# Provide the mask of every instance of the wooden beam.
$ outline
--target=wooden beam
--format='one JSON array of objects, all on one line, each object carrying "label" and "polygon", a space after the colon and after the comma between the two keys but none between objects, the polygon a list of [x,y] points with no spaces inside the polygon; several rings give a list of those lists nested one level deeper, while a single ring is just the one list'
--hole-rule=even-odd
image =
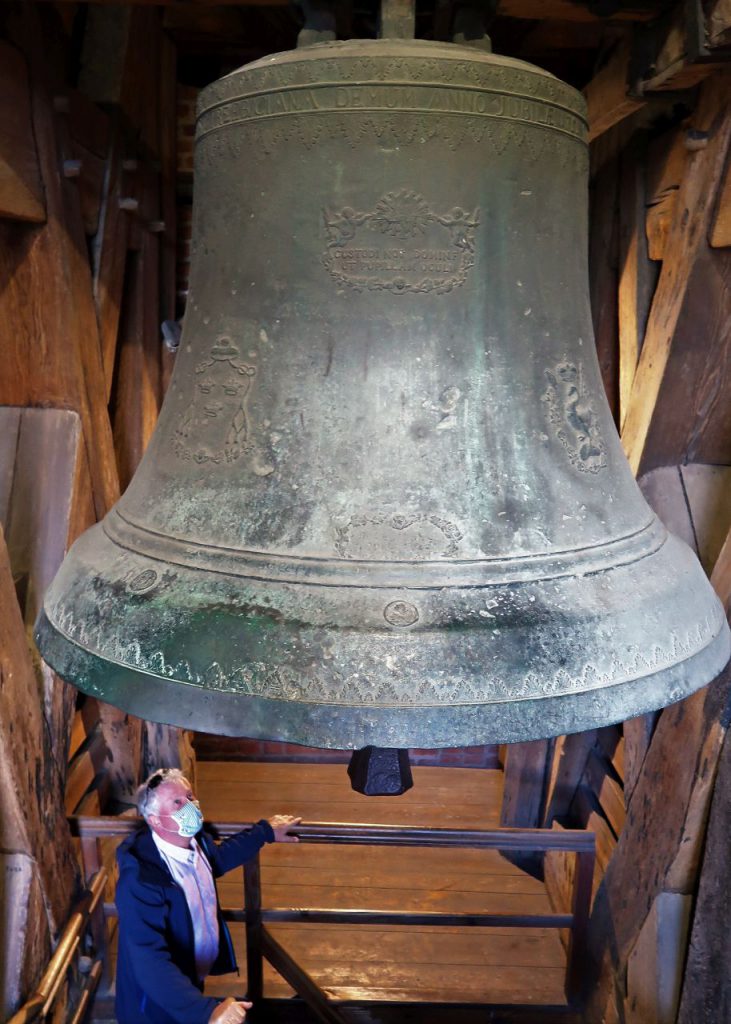
[{"label": "wooden beam", "polygon": [[547,777],[547,762],[550,740],[537,740],[531,742],[510,744],[507,748],[505,767],[505,777],[501,815],[501,825],[508,827],[541,827]]},{"label": "wooden beam", "polygon": [[626,37],[620,41],[604,66],[583,90],[587,105],[590,142],[643,106],[645,100],[628,95],[631,51],[631,37]]},{"label": "wooden beam", "polygon": [[[500,0],[498,11],[499,16],[528,20],[546,19],[559,21],[601,23],[607,19],[588,5],[570,0]],[[611,16],[612,22],[646,22],[656,17],[664,5],[658,0],[635,0],[635,2],[623,2]],[[291,0],[213,0],[189,0],[190,4],[204,9],[209,6],[268,7],[288,7]],[[177,5],[182,0],[41,0],[41,2],[86,3],[90,5],[111,6],[133,5],[137,6],[162,7]]]},{"label": "wooden beam", "polygon": [[99,701],[99,714],[102,732],[104,761],[99,761],[99,768],[104,771],[109,780],[111,795],[117,802],[133,805],[137,788],[141,781],[142,756],[142,721],[109,704]]},{"label": "wooden beam", "polygon": [[[71,168],[78,180],[80,208],[84,231],[88,238],[96,235],[98,228],[107,167],[106,161],[79,143],[71,139],[71,149],[76,166]],[[68,168],[64,167],[64,172],[68,173]]]},{"label": "wooden beam", "polygon": [[69,765],[66,783],[64,804],[66,814],[73,814],[103,768],[106,760],[106,749],[100,727],[90,738],[82,750],[78,752]]},{"label": "wooden beam", "polygon": [[70,134],[75,141],[86,150],[101,158],[108,157],[111,134],[111,120],[109,114],[76,89],[67,88],[54,99],[57,105],[63,103],[67,104],[67,112]]},{"label": "wooden beam", "polygon": [[46,219],[45,199],[42,185],[32,123],[27,65],[20,52],[8,43],[0,41],[0,94],[4,98],[0,108],[0,217],[40,223]]},{"label": "wooden beam", "polygon": [[667,235],[672,222],[680,183],[684,177],[689,151],[686,145],[686,130],[682,127],[677,127],[661,135],[648,146],[647,163],[646,201],[647,209],[645,226],[649,259],[659,261],[664,258]]},{"label": "wooden beam", "polygon": [[579,783],[584,772],[589,754],[596,741],[596,729],[585,732],[559,737],[555,743],[548,781],[542,827],[551,827],[555,819],[565,817],[568,813]]},{"label": "wooden beam", "polygon": [[698,549],[687,499],[679,466],[662,466],[640,476],[638,482],[643,495],[652,509],[671,532],[684,541],[698,556]]},{"label": "wooden beam", "polygon": [[[80,465],[86,462],[78,414],[68,410],[26,408],[19,410],[14,450],[6,453],[9,459],[9,478],[5,467],[1,475],[8,480],[8,491],[3,520],[9,554],[27,634],[31,634],[44,594],[60,565],[69,545],[69,536],[75,525],[75,493]],[[42,697],[46,728],[43,743],[55,761],[58,772],[63,776],[67,759],[69,736],[68,722],[73,713],[74,691],[54,676],[35,653],[37,667],[37,688]],[[0,433],[6,428],[6,420],[13,417],[14,410],[1,409],[0,414]]]},{"label": "wooden beam", "polygon": [[645,223],[644,159],[646,148],[643,139],[640,135],[624,150],[621,159],[621,179],[619,209],[620,237],[618,305],[619,345],[619,425],[621,429],[625,421],[656,278],[655,271],[648,257]]},{"label": "wooden beam", "polygon": [[[68,317],[72,320],[88,415],[88,421],[83,406],[81,412],[92,480],[94,499],[98,519],[103,517],[119,496],[119,478],[113,459],[113,438],[105,395],[104,371],[98,323],[93,295],[93,281],[84,229],[82,196],[78,181],[72,180],[63,181],[59,197],[64,230],[63,243],[67,288]],[[73,156],[73,144],[66,119],[59,114],[55,129],[58,158],[62,161]],[[46,110],[40,113],[46,131],[53,131],[54,126],[46,121]]]},{"label": "wooden beam", "polygon": [[729,968],[729,931],[731,927],[731,887],[728,883],[728,842],[731,831],[731,739],[727,734],[720,762],[711,809],[698,894],[693,921],[682,993],[678,1024],[695,1024],[702,1021],[722,1020],[731,1006],[731,972]]},{"label": "wooden beam", "polygon": [[704,5],[706,36],[706,42],[709,48],[731,45],[731,0],[710,0],[710,4]]},{"label": "wooden beam", "polygon": [[107,403],[111,396],[114,373],[130,226],[130,214],[123,206],[123,199],[130,197],[136,171],[126,169],[125,149],[119,124],[115,123],[113,139],[109,156],[106,186],[101,205],[98,229],[93,244],[93,290],[98,322]]},{"label": "wooden beam", "polygon": [[[605,28],[600,21],[584,22],[551,21],[543,20],[538,22],[522,36],[520,46],[521,58],[534,60],[543,55],[555,55],[557,51],[571,50],[598,51],[601,45],[606,41],[603,39]],[[567,52],[566,57],[570,56]]]},{"label": "wooden beam", "polygon": [[593,832],[595,836],[596,850],[596,857],[593,890],[595,897],[616,848],[617,840],[613,831],[602,812],[598,803],[589,789],[582,785],[577,789],[571,810],[571,819],[589,832]]},{"label": "wooden beam", "polygon": [[684,496],[690,513],[698,556],[705,571],[710,577],[716,565],[731,524],[731,466],[691,464],[678,467],[684,491]]},{"label": "wooden beam", "polygon": [[698,40],[693,38],[693,30],[689,28],[691,21],[687,13],[695,4],[691,3],[676,3],[662,18],[658,18],[642,37],[643,64],[636,87],[639,93],[685,90],[694,87],[723,66],[722,60],[716,63],[700,59]]},{"label": "wooden beam", "polygon": [[160,136],[158,128],[158,96],[162,38],[162,13],[158,6],[100,5],[92,4],[89,9],[82,51],[79,87],[94,103],[116,108],[129,135],[135,139],[138,151],[124,154],[131,157],[139,156],[148,160],[160,161]]},{"label": "wooden beam", "polygon": [[67,410],[26,408],[20,411],[10,503],[6,520],[6,537],[14,572],[32,577],[31,593],[28,598],[26,614],[27,625],[31,627],[39,611],[42,597],[57,571],[67,549],[76,467],[79,458],[80,418],[75,412]]},{"label": "wooden beam", "polygon": [[0,220],[0,273],[6,283],[0,295],[0,341],[7,371],[0,375],[0,403],[15,405],[36,405],[75,409],[80,415],[97,516],[101,517],[117,498],[119,491],[101,362],[98,333],[77,181],[62,178],[63,160],[72,157],[68,128],[63,122],[64,114],[54,111],[44,52],[42,32],[34,7],[25,4],[19,13],[19,41],[29,60],[34,129],[49,215],[46,224],[29,235],[25,226]]},{"label": "wooden beam", "polygon": [[624,722],[623,726],[625,742],[625,759],[624,796],[625,806],[629,805],[633,793],[640,777],[645,758],[648,751],[658,716],[658,712],[650,712]]},{"label": "wooden beam", "polygon": [[[525,827],[536,828],[541,826],[544,815],[546,792],[553,742],[548,740],[537,740],[532,742],[508,744],[504,763],[504,786],[500,822],[502,827]],[[518,854],[504,854],[512,863],[539,877],[542,872],[541,858],[533,854]]]},{"label": "wooden beam", "polygon": [[381,0],[380,6],[379,37],[391,39],[413,39],[415,30],[415,0]]},{"label": "wooden beam", "polygon": [[[181,0],[36,0],[36,2],[47,3],[79,3],[103,7],[122,7],[131,6],[145,8],[159,8],[178,4]],[[244,4],[241,0],[188,0],[192,4],[204,8],[208,6],[221,6],[234,5],[238,7],[289,7],[291,0],[245,0]]]},{"label": "wooden beam", "polygon": [[724,166],[731,132],[731,105],[727,100],[731,77],[725,72],[704,84],[699,104],[693,119],[698,128],[709,133],[706,147],[689,154],[687,172],[679,190],[675,216],[668,237],[668,255],[664,262],[653,300],[642,350],[633,386],[622,436],[625,451],[634,473],[639,470],[688,282],[700,248],[705,242],[715,195]]},{"label": "wooden beam", "polygon": [[727,535],[718,557],[711,576],[711,582],[714,587],[728,614],[731,609],[731,528]]},{"label": "wooden beam", "polygon": [[99,719],[98,705],[96,699],[88,696],[82,698],[82,704],[75,712],[71,732],[69,747],[69,760],[79,753],[81,747],[92,734],[98,725]]},{"label": "wooden beam", "polygon": [[[107,401],[97,320],[77,181],[62,178],[60,170],[72,144],[66,111],[54,109],[44,56],[43,22],[34,6],[23,6],[16,29],[23,52],[28,55],[31,74],[34,124],[49,213],[48,222],[24,240],[17,233],[26,227],[0,221],[0,261],[7,285],[0,294],[0,342],[10,371],[0,375],[0,401],[20,405],[43,405],[77,410],[81,420],[84,457],[77,461],[68,532],[72,537],[106,512],[120,494]],[[113,708],[105,714],[105,734],[115,779],[119,780],[120,792],[126,795],[139,774],[141,725],[133,726],[123,713]],[[53,692],[60,696],[48,710],[50,726],[59,732],[59,749],[66,749],[74,696],[68,687],[58,684]]]},{"label": "wooden beam", "polygon": [[714,247],[722,247],[731,246],[731,162],[726,169],[723,183],[719,191],[719,197],[713,225],[710,237],[710,244]]},{"label": "wooden beam", "polygon": [[588,756],[583,780],[593,794],[616,835],[620,836],[625,820],[625,802],[622,787],[610,774],[607,763],[593,749]]},{"label": "wooden beam", "polygon": [[590,927],[589,944],[594,967],[588,979],[586,1024],[598,1022],[617,1009],[617,993],[624,992],[627,961],[656,898],[663,890],[691,894],[696,886],[699,862],[704,840],[705,823],[726,728],[731,672],[725,673],[710,686],[662,712],[644,763],[644,768],[629,805],[626,821],[595,901]]},{"label": "wooden beam", "polygon": [[601,728],[597,732],[596,752],[605,759],[606,764],[611,766],[616,774],[621,786],[624,778],[625,768],[624,760],[625,756],[624,738],[621,725],[614,725]]},{"label": "wooden beam", "polygon": [[160,151],[161,155],[160,180],[160,217],[165,228],[161,234],[161,301],[160,320],[174,320],[176,315],[176,186],[177,164],[177,103],[176,48],[167,36],[163,35],[161,41],[160,96]]},{"label": "wooden beam", "polygon": [[143,760],[142,773],[143,779],[160,767],[173,767],[180,768],[196,790],[196,756],[192,743],[194,733],[163,724],[146,721],[143,724]]},{"label": "wooden beam", "polygon": [[627,974],[626,1024],[675,1024],[678,1007],[691,913],[692,896],[663,892],[656,898],[629,958]]},{"label": "wooden beam", "polygon": [[644,446],[640,472],[644,473],[650,468],[687,463],[731,465],[731,331],[727,328],[731,315],[731,249],[710,249],[704,238],[700,246],[687,281],[683,282],[685,293],[667,357],[662,381],[656,400]]},{"label": "wooden beam", "polygon": [[619,415],[619,364],[617,340],[618,328],[618,265],[619,219],[618,211],[619,161],[613,158],[601,168],[591,184],[590,209],[589,268],[591,305],[596,348],[605,392],[610,409],[616,423]]},{"label": "wooden beam", "polygon": [[[112,405],[115,452],[121,487],[126,488],[135,471],[154,429],[159,410],[160,385],[159,296],[158,289],[159,255],[157,237],[144,227],[140,227],[141,249],[137,252],[128,253],[124,278],[125,294],[121,297],[118,336],[114,338],[115,375]],[[143,724],[141,720],[101,701],[99,707],[107,754],[106,769],[114,799],[131,805],[142,776],[143,754]],[[156,176],[145,167],[138,172],[140,210],[145,217],[149,212],[147,205],[148,190],[157,186]],[[120,244],[117,238],[111,245]]]},{"label": "wooden beam", "polygon": [[130,254],[125,294],[120,325],[117,359],[117,370],[113,402],[113,426],[116,458],[122,489],[129,484],[155,428],[159,411],[161,378],[158,281],[159,277],[159,251],[156,237],[145,231],[141,252]]},{"label": "wooden beam", "polygon": [[0,850],[4,851],[0,863],[4,877],[9,870],[5,854],[14,854],[19,868],[25,865],[27,883],[19,891],[10,886],[0,886],[0,913],[4,922],[19,921],[22,910],[23,930],[13,938],[22,943],[23,955],[12,961],[13,977],[3,974],[2,1002],[6,997],[6,987],[11,990],[16,1002],[26,996],[46,962],[52,945],[65,921],[78,876],[72,843],[63,809],[63,782],[45,738],[47,734],[38,686],[16,593],[3,533],[0,528],[0,733]]},{"label": "wooden beam", "polygon": [[[589,4],[578,3],[573,0],[499,0],[498,16],[532,20],[577,21],[592,22],[605,20],[600,13]],[[657,16],[662,7],[661,3],[649,2],[645,3],[640,2],[620,3],[612,13],[612,21],[647,21]]]}]

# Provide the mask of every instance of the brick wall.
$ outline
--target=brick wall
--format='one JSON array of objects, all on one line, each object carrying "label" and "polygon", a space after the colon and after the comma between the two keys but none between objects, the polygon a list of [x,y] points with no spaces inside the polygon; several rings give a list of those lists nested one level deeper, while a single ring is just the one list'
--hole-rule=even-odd
[{"label": "brick wall", "polygon": [[189,175],[192,179],[195,126],[196,103],[199,90],[194,87],[178,84],[177,89],[177,167],[179,175]]},{"label": "brick wall", "polygon": [[192,212],[192,204],[179,198],[177,207],[176,264],[176,284],[177,314],[181,318],[184,312],[188,294],[191,258]]},{"label": "brick wall", "polygon": [[[225,737],[195,733],[194,744],[197,759],[205,761],[268,761],[314,763],[347,763],[350,758],[350,751],[329,750],[279,742]],[[483,768],[499,767],[498,748],[495,744],[469,747],[438,749],[410,749],[410,760],[413,765],[452,766]]]},{"label": "brick wall", "polygon": [[194,170],[194,144],[197,95],[199,90],[194,87],[178,84],[177,89],[177,192],[178,196],[177,215],[177,261],[176,278],[177,314],[180,318],[184,312],[188,293],[191,251],[193,174]]}]

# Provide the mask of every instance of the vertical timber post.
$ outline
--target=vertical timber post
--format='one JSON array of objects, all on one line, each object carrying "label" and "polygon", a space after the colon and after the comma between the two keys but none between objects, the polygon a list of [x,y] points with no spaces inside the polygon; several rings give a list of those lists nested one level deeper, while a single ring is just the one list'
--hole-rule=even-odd
[{"label": "vertical timber post", "polygon": [[415,39],[415,0],[381,0],[379,37],[383,39]]},{"label": "vertical timber post", "polygon": [[263,964],[261,938],[262,933],[260,863],[258,854],[244,865],[244,892],[246,921],[247,993],[248,999],[257,1002],[263,997]]},{"label": "vertical timber post", "polygon": [[567,958],[566,993],[568,1002],[573,1005],[578,1004],[585,981],[587,962],[586,950],[589,915],[591,904],[595,854],[593,849],[588,852],[577,852],[571,910],[573,918],[571,926]]}]

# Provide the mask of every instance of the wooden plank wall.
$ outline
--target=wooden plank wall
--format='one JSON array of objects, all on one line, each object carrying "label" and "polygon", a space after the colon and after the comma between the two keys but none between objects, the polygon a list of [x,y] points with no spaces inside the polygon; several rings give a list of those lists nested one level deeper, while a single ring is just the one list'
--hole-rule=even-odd
[{"label": "wooden plank wall", "polygon": [[170,367],[161,342],[160,321],[175,318],[175,48],[163,32],[160,10],[98,9],[87,20],[82,47],[75,9],[25,3],[0,5],[0,350],[0,519],[8,543],[0,545],[2,673],[0,720],[0,846],[1,854],[0,920],[12,923],[17,942],[1,944],[0,975],[3,979],[0,1018],[12,1013],[38,980],[74,897],[78,879],[64,812],[96,813],[129,800],[148,764],[178,762],[178,731],[145,724],[101,702],[83,699],[45,668],[29,640],[42,595],[72,540],[107,512],[131,476],[154,426]]},{"label": "wooden plank wall", "polygon": [[[611,407],[620,426],[625,449],[647,498],[663,520],[695,550],[728,610],[731,588],[731,406],[730,395],[731,253],[729,232],[731,108],[731,77],[715,64],[702,69],[702,86],[685,95],[682,115],[658,120],[658,106],[623,106],[616,73],[596,80],[588,98],[603,113],[593,133],[591,280],[598,350]],[[710,896],[719,893],[718,835],[728,817],[727,772],[716,775],[726,732],[729,682],[726,676],[678,706],[613,727],[558,739],[533,771],[544,796],[536,805],[535,823],[555,828],[582,825],[597,832],[595,901],[590,933],[594,972],[588,980],[588,1023],[622,1021],[628,1024],[674,1024],[681,1006],[679,1021],[711,1020],[731,994],[729,971],[710,971],[707,927],[714,936],[729,925],[727,901]],[[546,883],[555,906],[565,906],[570,866],[554,856],[546,862]],[[712,795],[716,822],[701,866],[707,816]],[[606,129],[606,114],[614,103],[615,127]],[[511,756],[523,765],[529,753],[517,749]],[[687,66],[687,53],[675,66],[678,75]],[[611,78],[603,107],[599,97]]]}]

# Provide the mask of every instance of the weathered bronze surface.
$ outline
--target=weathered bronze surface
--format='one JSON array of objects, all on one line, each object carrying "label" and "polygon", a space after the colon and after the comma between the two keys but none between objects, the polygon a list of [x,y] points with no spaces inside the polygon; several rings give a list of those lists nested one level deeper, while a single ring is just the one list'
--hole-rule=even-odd
[{"label": "weathered bronze surface", "polygon": [[592,337],[586,269],[587,154],[583,100],[575,91],[535,67],[458,46],[420,42],[362,41],[328,44],[260,60],[213,84],[202,95],[198,127],[192,287],[175,374],[153,439],[136,476],[117,507],[75,545],[47,596],[37,638],[47,662],[82,689],[149,719],[215,732],[345,748],[439,746],[522,740],[604,725],[677,700],[716,676],[729,656],[729,635],[722,609],[693,554],[658,523],[632,479],[603,396]]}]

